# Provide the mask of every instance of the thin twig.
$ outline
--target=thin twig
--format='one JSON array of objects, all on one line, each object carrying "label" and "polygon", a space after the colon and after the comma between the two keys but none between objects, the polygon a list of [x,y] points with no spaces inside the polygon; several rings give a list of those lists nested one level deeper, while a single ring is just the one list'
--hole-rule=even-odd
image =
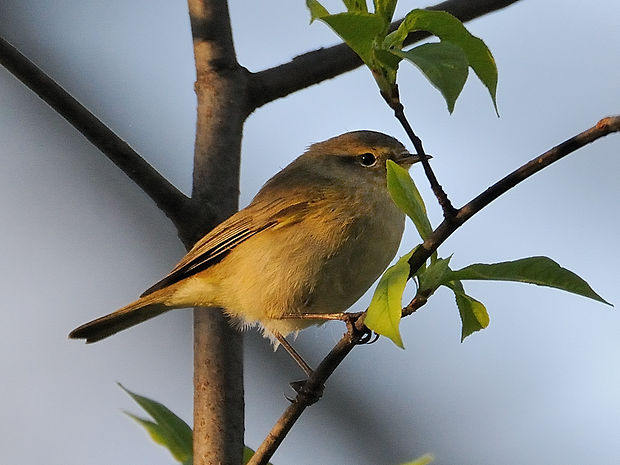
[{"label": "thin twig", "polygon": [[[414,146],[422,164],[426,176],[429,181],[431,188],[439,203],[442,209],[444,218],[448,219],[454,216],[457,212],[442,187],[439,183],[431,167],[423,147],[421,139],[415,134],[404,113],[404,108],[398,97],[394,98],[390,98],[382,93],[385,100],[392,109],[396,118],[401,124]],[[395,85],[395,95],[398,95],[397,87]]]},{"label": "thin twig", "polygon": [[322,391],[325,382],[347,355],[363,337],[364,333],[355,330],[351,324],[349,330],[334,347],[314,371],[300,390],[295,399],[284,412],[250,460],[247,465],[262,465],[266,464],[305,409],[316,401]]},{"label": "thin twig", "polygon": [[418,293],[409,303],[407,306],[402,309],[402,317],[406,317],[412,314],[427,303],[428,297]]},{"label": "thin twig", "polygon": [[[532,160],[502,179],[457,211],[457,215],[445,220],[413,255],[409,261],[412,270],[417,270],[446,239],[466,221],[491,202],[516,185],[546,167],[587,144],[614,132],[620,132],[620,115],[602,119],[597,125],[562,143]],[[307,381],[292,404],[288,407],[274,426],[247,465],[265,465],[306,408],[317,400],[322,392],[325,382],[356,345],[363,341],[367,332],[362,327],[364,313],[347,321],[348,331],[323,360]],[[402,316],[408,316],[427,303],[427,296],[417,295],[402,311]]]},{"label": "thin twig", "polygon": [[[252,74],[249,83],[249,112],[265,104],[295,92],[357,68],[362,65],[361,59],[345,44],[340,44],[334,46],[318,49],[296,57],[284,64]],[[447,11],[464,22],[506,7],[519,0],[449,0],[430,7],[427,9]],[[409,45],[429,37],[429,33],[415,32],[406,37],[405,45]],[[402,20],[392,23],[392,29],[396,29]]]},{"label": "thin twig", "polygon": [[[365,313],[348,314],[350,318],[346,321],[348,330],[319,365],[306,382],[291,405],[284,412],[255,453],[247,465],[263,465],[267,463],[297,420],[306,408],[316,402],[322,393],[325,382],[356,345],[362,344],[368,341],[367,335],[369,330],[362,324]],[[415,297],[403,310],[403,316],[412,313],[426,303],[426,298],[419,298]]]},{"label": "thin twig", "polygon": [[432,235],[423,242],[415,251],[409,259],[411,277],[419,269],[439,246],[465,222],[494,200],[518,184],[555,162],[584,146],[614,132],[620,132],[620,115],[602,119],[596,125],[565,141],[530,161],[503,178],[458,210],[455,216],[447,218],[436,228]]},{"label": "thin twig", "polygon": [[39,96],[81,133],[87,139],[100,150],[150,197],[178,228],[188,213],[189,199],[171,183],[160,174],[123,140],[97,118],[58,84],[8,42],[0,36],[0,63],[20,81]]}]

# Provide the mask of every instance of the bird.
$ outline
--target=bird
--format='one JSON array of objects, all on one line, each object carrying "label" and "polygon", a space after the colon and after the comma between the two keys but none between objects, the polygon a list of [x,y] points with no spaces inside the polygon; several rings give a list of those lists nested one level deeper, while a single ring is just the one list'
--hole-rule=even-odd
[{"label": "bird", "polygon": [[405,215],[393,201],[387,188],[387,159],[407,169],[421,159],[419,155],[409,153],[397,139],[377,131],[361,130],[346,133],[312,145],[300,156],[266,182],[248,206],[229,217],[201,238],[165,277],[145,291],[137,300],[111,313],[84,324],[70,332],[69,337],[93,343],[173,309],[195,307],[220,307],[239,329],[258,325],[265,335],[276,344],[288,335],[323,321],[304,316],[344,312],[360,298],[387,267],[397,252],[404,231]]}]

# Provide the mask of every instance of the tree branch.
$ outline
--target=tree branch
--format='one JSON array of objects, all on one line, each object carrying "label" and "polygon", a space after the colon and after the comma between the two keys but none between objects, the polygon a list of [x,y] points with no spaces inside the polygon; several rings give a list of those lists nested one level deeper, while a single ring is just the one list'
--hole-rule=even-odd
[{"label": "tree branch", "polygon": [[594,126],[556,146],[525,164],[500,180],[458,210],[456,215],[446,218],[435,230],[431,236],[423,242],[412,255],[409,260],[411,270],[410,275],[414,274],[440,245],[464,223],[490,203],[515,186],[548,166],[584,146],[614,132],[620,132],[620,115],[602,119]]},{"label": "tree branch", "polygon": [[322,391],[325,382],[343,360],[360,341],[363,333],[355,330],[352,324],[349,330],[334,347],[308,379],[300,390],[295,399],[282,415],[250,460],[247,465],[266,465],[272,456],[297,420],[306,408],[314,403]]},{"label": "tree branch", "polygon": [[[602,119],[593,127],[569,139],[532,160],[503,178],[457,211],[456,215],[445,219],[424,244],[416,250],[409,261],[412,270],[417,270],[446,239],[466,221],[494,200],[524,180],[567,155],[592,142],[613,132],[620,132],[620,115]],[[265,465],[306,408],[314,403],[321,394],[326,381],[354,347],[362,342],[365,333],[363,323],[364,313],[360,314],[352,314],[348,323],[348,330],[308,379],[293,402],[284,412],[247,465]],[[408,316],[427,303],[427,296],[417,295],[402,311],[402,316]]]},{"label": "tree branch", "polygon": [[48,104],[103,153],[148,195],[179,229],[187,213],[189,206],[189,199],[171,183],[160,174],[124,141],[98,119],[58,84],[8,42],[0,37],[0,63],[19,80]]},{"label": "tree branch", "polygon": [[398,88],[395,84],[396,98],[390,98],[382,92],[381,94],[388,105],[394,110],[394,114],[396,118],[401,124],[413,144],[417,154],[420,158],[421,163],[432,190],[436,197],[442,209],[444,218],[448,218],[455,215],[457,211],[453,206],[446,193],[439,183],[429,162],[423,147],[421,139],[416,135],[411,126],[404,113],[404,108],[398,97]]},{"label": "tree branch", "polygon": [[[326,381],[356,345],[363,344],[368,340],[364,337],[370,332],[363,324],[364,312],[355,314],[350,314],[350,318],[347,322],[348,330],[318,366],[299,391],[295,399],[284,412],[250,460],[247,465],[266,465],[285,437],[306,408],[316,402],[322,393]],[[426,298],[416,298],[402,311],[413,312],[422,306],[427,302]]]},{"label": "tree branch", "polygon": [[[249,84],[249,112],[265,104],[310,86],[352,70],[362,65],[362,61],[345,43],[312,51],[296,57],[284,64],[252,74]],[[519,0],[449,0],[427,8],[431,10],[440,10],[449,12],[464,22],[506,7]],[[405,45],[409,45],[428,37],[429,33],[419,32],[408,35]],[[397,28],[402,20],[392,24],[393,29]]]}]

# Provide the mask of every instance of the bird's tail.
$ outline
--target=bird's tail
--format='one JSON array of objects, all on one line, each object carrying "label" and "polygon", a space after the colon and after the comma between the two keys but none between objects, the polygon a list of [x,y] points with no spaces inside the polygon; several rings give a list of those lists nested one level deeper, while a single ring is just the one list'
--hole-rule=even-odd
[{"label": "bird's tail", "polygon": [[139,299],[136,301],[114,312],[84,324],[75,329],[69,334],[69,338],[78,339],[85,339],[87,343],[95,342],[108,337],[116,333],[159,315],[167,311],[177,307],[164,305],[161,293],[156,291]]}]

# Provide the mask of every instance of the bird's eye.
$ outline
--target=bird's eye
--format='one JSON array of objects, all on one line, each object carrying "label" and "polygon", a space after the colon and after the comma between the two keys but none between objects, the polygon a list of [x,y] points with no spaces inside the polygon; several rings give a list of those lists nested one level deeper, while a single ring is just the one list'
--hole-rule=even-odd
[{"label": "bird's eye", "polygon": [[361,165],[368,167],[373,166],[376,162],[376,158],[374,154],[370,153],[365,153],[358,156],[358,159]]}]

